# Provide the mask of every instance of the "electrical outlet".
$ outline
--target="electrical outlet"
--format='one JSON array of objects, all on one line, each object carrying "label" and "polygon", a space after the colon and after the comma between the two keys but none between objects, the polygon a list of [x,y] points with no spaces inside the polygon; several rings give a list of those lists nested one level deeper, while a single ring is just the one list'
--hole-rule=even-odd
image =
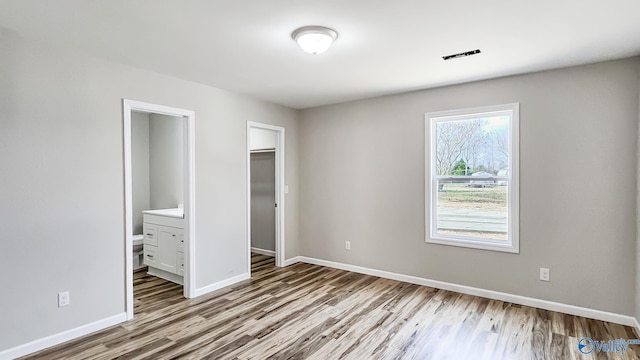
[{"label": "electrical outlet", "polygon": [[70,305],[70,296],[68,291],[66,291],[64,292],[58,293],[58,307],[62,307]]},{"label": "electrical outlet", "polygon": [[550,270],[547,268],[540,268],[540,280],[543,281],[550,281]]},{"label": "electrical outlet", "polygon": [[350,241],[346,241],[345,244],[345,248],[346,250],[350,250],[351,249],[351,245]]}]

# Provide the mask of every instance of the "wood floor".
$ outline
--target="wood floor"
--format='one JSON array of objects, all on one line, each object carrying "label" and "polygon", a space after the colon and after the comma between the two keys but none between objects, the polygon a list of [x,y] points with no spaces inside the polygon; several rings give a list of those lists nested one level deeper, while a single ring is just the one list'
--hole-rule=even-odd
[{"label": "wood floor", "polygon": [[183,299],[181,287],[143,273],[137,273],[134,280],[135,319],[105,330],[33,355],[25,359],[308,359],[602,359],[638,359],[640,345],[631,345],[625,354],[597,353],[583,355],[578,351],[577,342],[585,336],[597,340],[636,339],[632,329],[624,326],[426,287],[302,263],[283,268],[276,268],[272,258],[253,254],[252,259],[252,279],[195,299]]}]

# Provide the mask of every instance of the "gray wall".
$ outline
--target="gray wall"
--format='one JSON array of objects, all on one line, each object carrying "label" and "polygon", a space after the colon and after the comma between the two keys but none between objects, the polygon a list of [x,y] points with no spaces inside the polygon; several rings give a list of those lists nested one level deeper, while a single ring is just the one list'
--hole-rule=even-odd
[{"label": "gray wall", "polygon": [[250,155],[251,179],[251,246],[259,249],[275,251],[275,152],[268,152],[264,153],[253,153]]},{"label": "gray wall", "polygon": [[[636,151],[638,139],[639,59],[630,59],[478,82],[305,110],[301,114],[300,143],[300,252],[306,256],[597,309],[628,315],[634,315],[636,212]],[[520,132],[520,255],[425,243],[425,151],[424,112],[509,103],[520,102]],[[550,267],[551,282],[538,281],[539,267]],[[351,252],[344,249],[345,240],[351,241]]]},{"label": "gray wall", "polygon": [[133,234],[142,234],[143,229],[143,215],[141,211],[151,209],[150,200],[149,157],[149,113],[132,112],[132,124],[131,129],[132,147],[131,151],[132,159],[132,193],[133,223]]},{"label": "gray wall", "polygon": [[[297,255],[297,125],[297,111],[149,71],[93,58],[81,53],[19,38],[8,31],[3,31],[0,40],[0,201],[0,227],[3,239],[0,243],[0,287],[3,294],[14,294],[0,297],[0,314],[0,351],[125,312],[125,254],[122,98],[131,99],[194,110],[196,115],[195,161],[196,227],[196,287],[200,288],[247,272],[247,182],[246,121],[249,119],[286,127],[287,141],[286,180],[292,190],[287,197],[286,227],[287,257]],[[56,293],[70,290],[71,306],[57,309]]]},{"label": "gray wall", "polygon": [[149,159],[150,203],[151,209],[177,208],[179,204],[184,204],[184,131],[184,118],[175,117],[157,114],[149,114]]},{"label": "gray wall", "polygon": [[[636,319],[640,319],[640,98],[639,98],[638,121],[639,126],[638,131],[638,142],[636,150],[637,156],[637,168],[636,179],[637,183],[636,194],[636,217],[636,267],[635,280],[634,282],[636,291],[635,304],[635,315]],[[640,89],[640,75],[637,82]]]}]

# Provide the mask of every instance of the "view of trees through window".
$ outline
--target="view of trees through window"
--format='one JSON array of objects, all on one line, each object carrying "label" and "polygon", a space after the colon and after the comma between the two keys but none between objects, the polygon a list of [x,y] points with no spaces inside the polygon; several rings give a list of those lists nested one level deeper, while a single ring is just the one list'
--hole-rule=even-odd
[{"label": "view of trees through window", "polygon": [[486,172],[497,176],[500,170],[507,169],[509,153],[509,120],[507,116],[478,119],[450,121],[445,121],[437,123],[437,140],[436,169],[437,175],[471,175],[476,172]]},{"label": "view of trees through window", "polygon": [[440,121],[436,123],[436,148],[434,169],[438,188],[437,195],[437,234],[493,240],[507,240],[509,153],[509,116],[497,116],[493,117]]}]

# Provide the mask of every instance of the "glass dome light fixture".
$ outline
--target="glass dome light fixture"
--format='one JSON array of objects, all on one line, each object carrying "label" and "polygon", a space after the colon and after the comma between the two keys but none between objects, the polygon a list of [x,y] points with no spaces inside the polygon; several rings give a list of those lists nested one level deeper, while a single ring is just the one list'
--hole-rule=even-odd
[{"label": "glass dome light fixture", "polygon": [[304,51],[313,54],[320,54],[326,51],[338,37],[337,32],[329,28],[321,26],[304,26],[293,31],[292,37]]}]

